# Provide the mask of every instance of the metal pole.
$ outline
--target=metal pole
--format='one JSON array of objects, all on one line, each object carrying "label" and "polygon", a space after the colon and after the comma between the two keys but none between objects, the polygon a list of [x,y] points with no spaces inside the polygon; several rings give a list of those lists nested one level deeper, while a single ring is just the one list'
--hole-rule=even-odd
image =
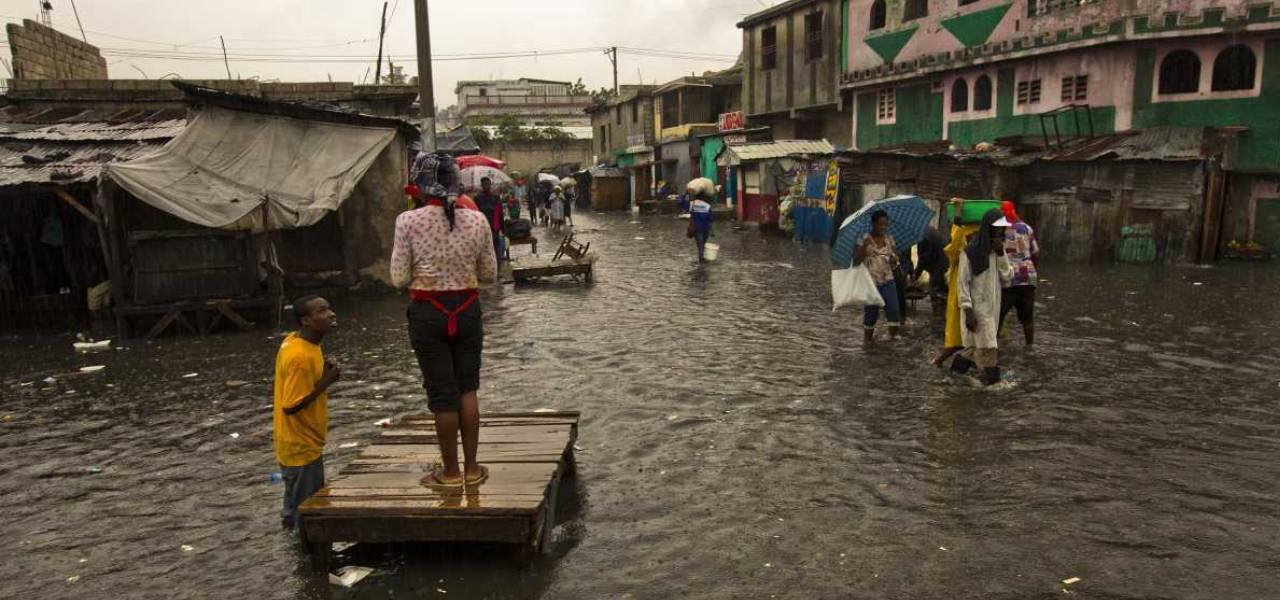
[{"label": "metal pole", "polygon": [[383,52],[383,44],[385,33],[386,22],[387,2],[384,1],[380,23],[380,29],[378,55],[375,72],[375,85],[381,85],[381,67]]},{"label": "metal pole", "polygon": [[617,47],[611,47],[611,59],[613,70],[613,87],[615,96],[619,94],[618,74]]},{"label": "metal pole", "polygon": [[435,113],[432,72],[429,22],[427,0],[414,0],[416,21],[420,111],[422,134],[422,143],[424,151],[432,152],[436,151],[435,122]]},{"label": "metal pole", "polygon": [[220,40],[224,57],[224,64],[226,68],[228,80],[233,79],[231,72],[229,68],[229,62],[227,58],[227,54],[225,45],[225,41],[222,35],[219,35]]},{"label": "metal pole", "polygon": [[82,40],[87,43],[87,38],[75,4],[74,0],[71,0],[71,4],[73,9],[73,13],[77,21],[77,24],[81,32],[82,36]]}]

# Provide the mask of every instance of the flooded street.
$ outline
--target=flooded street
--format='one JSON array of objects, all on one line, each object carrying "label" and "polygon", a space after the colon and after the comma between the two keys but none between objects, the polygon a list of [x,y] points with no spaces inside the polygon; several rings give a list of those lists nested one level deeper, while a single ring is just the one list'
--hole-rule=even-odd
[{"label": "flooded street", "polygon": [[[1027,353],[1007,330],[1001,355],[1013,389],[992,393],[953,383],[926,362],[937,346],[926,302],[919,305],[902,341],[863,348],[860,313],[830,310],[827,250],[719,225],[720,263],[699,268],[681,222],[666,216],[578,215],[579,237],[600,255],[593,287],[555,281],[497,291],[484,300],[487,336],[481,396],[483,410],[579,409],[579,469],[549,553],[527,568],[502,548],[425,549],[357,546],[336,560],[378,569],[350,591],[316,580],[277,523],[282,486],[271,483],[271,374],[279,336],[269,329],[207,337],[171,337],[104,354],[73,356],[69,335],[5,338],[0,350],[0,597],[9,598],[850,598],[1272,598],[1280,565],[1280,268],[1226,263],[1213,268],[1045,265],[1036,351]],[[404,331],[404,300],[384,293],[339,299],[340,330],[325,347],[348,368],[330,395],[329,477],[353,457],[376,433],[375,420],[426,410],[419,374]]]}]

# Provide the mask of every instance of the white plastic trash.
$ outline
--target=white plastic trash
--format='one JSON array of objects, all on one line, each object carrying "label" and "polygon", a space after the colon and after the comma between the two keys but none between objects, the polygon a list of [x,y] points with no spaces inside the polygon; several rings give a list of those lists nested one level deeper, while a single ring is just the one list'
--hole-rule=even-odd
[{"label": "white plastic trash", "polygon": [[720,247],[717,243],[705,243],[704,252],[704,256],[707,261],[713,261],[717,260]]}]

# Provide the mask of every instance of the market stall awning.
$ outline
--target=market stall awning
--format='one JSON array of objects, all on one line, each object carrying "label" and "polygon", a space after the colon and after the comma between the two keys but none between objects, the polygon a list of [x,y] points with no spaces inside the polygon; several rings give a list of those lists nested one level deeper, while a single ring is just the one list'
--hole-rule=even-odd
[{"label": "market stall awning", "polygon": [[180,134],[156,153],[125,163],[111,164],[103,171],[109,179],[145,203],[194,224],[227,229],[287,229],[311,226],[343,203],[379,155],[397,135],[397,127],[321,120],[282,114],[236,110],[218,105],[206,105]]},{"label": "market stall awning", "polygon": [[745,161],[754,161],[799,156],[825,155],[834,153],[835,149],[829,142],[825,140],[788,140],[760,143],[727,146],[722,156],[731,165],[735,165]]}]

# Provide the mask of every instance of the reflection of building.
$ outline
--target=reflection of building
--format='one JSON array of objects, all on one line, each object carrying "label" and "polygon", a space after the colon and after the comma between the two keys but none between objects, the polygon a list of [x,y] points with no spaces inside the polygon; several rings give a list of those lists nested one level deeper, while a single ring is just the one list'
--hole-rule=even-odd
[{"label": "reflection of building", "polygon": [[[1207,145],[1196,170],[1180,170],[1171,163],[1153,183],[1179,186],[1175,190],[1086,175],[1078,187],[1047,189],[1043,194],[1024,184],[1008,192],[1021,204],[1039,205],[1040,230],[1068,231],[1085,224],[1098,247],[1118,246],[1126,229],[1163,228],[1163,223],[1191,221],[1190,228],[1203,231],[1199,239],[1162,257],[1167,260],[1212,259],[1225,239],[1255,239],[1280,248],[1280,198],[1275,183],[1280,172],[1280,124],[1274,108],[1280,100],[1280,6],[1240,1],[1172,5],[1158,0],[1083,3],[1046,0],[947,2],[923,0],[853,0],[849,6],[845,85],[855,97],[854,147],[866,151],[944,141],[963,150],[983,143],[1062,154],[1089,145],[1088,137],[1156,128],[1217,129],[1211,139],[1227,136],[1226,144]],[[1142,139],[1199,139],[1202,134],[1176,132]],[[1132,154],[1162,162],[1161,153],[1137,149]]]},{"label": "reflection of building", "polygon": [[460,81],[456,88],[458,110],[462,119],[474,123],[476,119],[489,120],[513,117],[524,125],[541,125],[552,123],[574,126],[589,126],[591,121],[584,111],[593,104],[590,95],[573,95],[571,91],[572,83],[523,78],[518,80]]}]

